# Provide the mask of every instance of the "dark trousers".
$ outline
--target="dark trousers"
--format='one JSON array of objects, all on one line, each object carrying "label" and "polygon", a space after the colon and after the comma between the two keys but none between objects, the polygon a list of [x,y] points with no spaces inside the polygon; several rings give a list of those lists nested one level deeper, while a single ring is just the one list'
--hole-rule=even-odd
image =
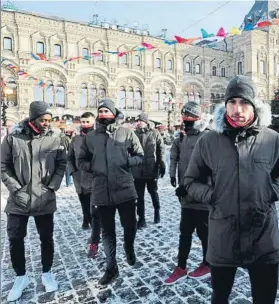
[{"label": "dark trousers", "polygon": [[135,205],[135,201],[129,201],[113,206],[98,206],[98,208],[102,229],[102,239],[105,253],[107,261],[107,268],[110,269],[114,268],[116,265],[116,239],[115,222],[115,218],[116,210],[118,210],[122,227],[124,228],[124,245],[127,252],[133,252],[134,248],[134,243],[136,232],[136,222]]},{"label": "dark trousers", "polygon": [[68,166],[67,165],[65,172],[66,182],[66,186],[70,186],[72,183],[72,176],[70,174]]},{"label": "dark trousers", "polygon": [[158,187],[157,180],[153,179],[148,180],[146,179],[135,179],[135,181],[134,182],[138,197],[137,204],[137,213],[139,217],[139,219],[144,219],[145,217],[144,195],[145,191],[145,186],[147,186],[147,189],[151,197],[154,209],[156,210],[160,209],[160,205],[158,191]]},{"label": "dark trousers", "polygon": [[84,194],[82,193],[80,194],[78,194],[82,209],[82,211],[84,219],[90,222],[91,222],[91,214],[90,205],[91,197],[91,193]]},{"label": "dark trousers", "polygon": [[[250,278],[253,301],[254,304],[275,304],[278,284],[278,264],[261,264],[255,263],[247,268]],[[235,274],[237,269],[236,267],[219,267],[211,266],[211,274],[212,288],[213,290],[211,302],[213,304],[227,304],[229,303],[228,299],[231,292],[234,281]]]},{"label": "dark trousers", "polygon": [[203,263],[207,265],[206,256],[207,249],[208,243],[208,218],[209,212],[205,210],[197,210],[185,208],[181,208],[180,236],[179,243],[178,266],[185,270],[188,257],[191,249],[192,239],[192,235],[196,228],[197,235],[201,241],[203,253]]},{"label": "dark trousers", "polygon": [[100,232],[101,228],[100,225],[100,221],[98,207],[93,205],[91,205],[91,230],[92,228],[91,237],[91,244],[98,244],[100,241]]},{"label": "dark trousers", "polygon": [[[10,253],[12,264],[17,276],[25,275],[26,270],[25,267],[25,256],[24,239],[27,233],[27,225],[29,216],[9,214],[7,224],[7,230],[9,241]],[[54,229],[53,214],[48,214],[46,215],[36,216],[34,217],[37,230],[39,234],[41,243],[41,260],[43,268],[43,272],[49,272],[52,266],[54,252],[53,229]]]}]

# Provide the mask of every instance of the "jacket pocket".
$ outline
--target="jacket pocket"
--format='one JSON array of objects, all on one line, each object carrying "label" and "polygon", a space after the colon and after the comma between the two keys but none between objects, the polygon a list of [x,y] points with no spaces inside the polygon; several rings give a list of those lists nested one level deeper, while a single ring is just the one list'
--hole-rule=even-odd
[{"label": "jacket pocket", "polygon": [[219,263],[225,263],[233,260],[235,256],[237,251],[236,234],[236,219],[234,215],[223,217],[216,217],[210,214],[209,219],[209,235],[208,239],[210,256],[213,260],[218,260]]},{"label": "jacket pocket", "polygon": [[29,194],[27,192],[27,185],[17,191],[14,195],[15,203],[20,206],[26,208],[31,199]]},{"label": "jacket pocket", "polygon": [[93,190],[92,189],[93,173],[89,173],[84,171],[81,171],[80,176],[80,184],[82,189],[83,189],[85,193],[89,193]]}]

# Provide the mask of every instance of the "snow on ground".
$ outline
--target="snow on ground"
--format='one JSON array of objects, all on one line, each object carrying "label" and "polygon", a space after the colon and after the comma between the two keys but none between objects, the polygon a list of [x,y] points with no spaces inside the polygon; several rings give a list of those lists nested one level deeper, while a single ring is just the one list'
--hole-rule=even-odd
[{"label": "snow on ground", "polygon": [[[153,225],[153,208],[148,194],[146,194],[146,208],[148,227],[144,230],[138,231],[135,243],[135,249],[137,256],[137,263],[133,268],[126,263],[123,247],[123,235],[118,216],[117,217],[117,258],[120,274],[119,278],[110,286],[101,289],[97,286],[97,282],[105,270],[105,259],[101,243],[98,257],[94,260],[87,258],[89,231],[83,231],[81,227],[82,217],[80,204],[73,186],[66,188],[64,180],[60,190],[57,195],[58,210],[55,215],[55,256],[52,271],[59,284],[59,291],[55,293],[45,293],[41,281],[40,243],[33,218],[29,218],[28,233],[25,244],[27,273],[32,281],[24,293],[19,303],[47,303],[51,304],[58,303],[67,303],[73,304],[77,303],[136,304],[158,304],[162,303],[171,304],[185,303],[194,304],[210,303],[211,288],[210,283],[210,278],[200,281],[189,278],[183,280],[171,286],[163,285],[164,281],[176,265],[179,234],[180,205],[169,182],[169,178],[165,177],[159,184],[159,193],[161,201],[161,224]],[[1,231],[2,293],[1,302],[6,303],[7,295],[13,284],[14,274],[10,260],[6,228],[6,216],[3,211],[8,193],[2,185],[1,196],[2,201],[1,214]],[[242,304],[251,303],[250,286],[247,273],[243,270],[239,269],[237,273],[233,291],[231,297],[231,304]],[[194,236],[192,249],[188,264],[191,271],[202,261],[201,248],[198,238]]]}]

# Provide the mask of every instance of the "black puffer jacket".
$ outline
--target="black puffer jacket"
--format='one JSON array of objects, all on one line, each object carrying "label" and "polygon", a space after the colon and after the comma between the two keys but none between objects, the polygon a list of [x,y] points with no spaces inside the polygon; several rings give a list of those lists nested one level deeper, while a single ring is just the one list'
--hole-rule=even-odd
[{"label": "black puffer jacket", "polygon": [[[191,156],[194,148],[197,141],[203,134],[207,132],[205,130],[209,122],[209,118],[205,115],[202,120],[195,122],[194,127],[188,130],[185,135],[181,135],[180,137],[175,139],[171,149],[170,158],[170,178],[176,177],[176,172],[178,176],[178,184],[183,187],[184,176],[190,161]],[[189,195],[181,198],[181,205],[183,208],[187,208],[199,210],[208,210],[208,205],[204,204],[201,202],[197,202]],[[208,182],[208,177],[203,175],[203,182],[206,183]]]},{"label": "black puffer jacket", "polygon": [[89,132],[84,138],[78,158],[79,170],[85,171],[93,174],[92,189],[91,199],[94,205],[114,205],[131,200],[137,199],[137,194],[134,185],[134,180],[131,172],[131,168],[141,164],[144,154],[140,143],[133,131],[118,125],[110,125],[107,127],[101,124],[97,124],[97,129]]},{"label": "black puffer jacket", "polygon": [[160,166],[165,166],[163,162],[163,158],[165,153],[165,149],[163,139],[160,134],[158,130],[154,130],[149,128],[145,130],[136,129],[135,133],[139,139],[144,151],[144,158],[142,164],[138,166],[132,168],[132,172],[135,179],[158,179]]},{"label": "black puffer jacket", "polygon": [[86,194],[91,193],[91,190],[93,175],[91,172],[87,172],[83,170],[79,170],[78,167],[78,160],[80,152],[83,139],[85,135],[76,135],[72,140],[69,146],[69,150],[67,159],[68,163],[68,166],[70,175],[72,175],[77,194]]},{"label": "black puffer jacket", "polygon": [[[279,134],[263,126],[270,124],[270,111],[267,105],[257,107],[258,118],[253,125],[238,133],[232,128],[228,126],[225,120],[225,107],[216,110],[214,122],[216,131],[211,131],[200,138],[194,149],[191,160],[184,178],[184,183],[190,195],[197,200],[210,205],[209,226],[209,244],[207,254],[207,259],[210,264],[216,266],[246,266],[257,261],[265,263],[279,263],[279,236],[277,215],[275,204],[279,197]],[[202,183],[201,177],[210,174],[212,178],[212,186]]]},{"label": "black puffer jacket", "polygon": [[66,166],[66,150],[62,143],[61,134],[60,129],[50,129],[46,135],[35,135],[28,125],[28,120],[25,120],[14,127],[11,133],[4,138],[1,147],[1,179],[10,192],[5,211],[6,213],[35,216],[53,213],[56,209],[56,197],[55,193],[59,188],[61,184]]}]

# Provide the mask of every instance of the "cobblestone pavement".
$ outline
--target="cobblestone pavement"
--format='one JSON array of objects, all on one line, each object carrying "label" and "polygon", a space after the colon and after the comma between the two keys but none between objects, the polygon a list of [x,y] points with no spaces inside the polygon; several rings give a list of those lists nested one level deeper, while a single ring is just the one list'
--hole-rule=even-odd
[{"label": "cobblestone pavement", "polygon": [[[176,265],[179,232],[180,206],[174,194],[174,190],[169,184],[169,180],[167,177],[159,181],[159,191],[161,202],[161,224],[153,225],[153,210],[150,198],[146,195],[146,207],[148,227],[144,230],[137,233],[135,247],[137,258],[137,263],[133,268],[126,263],[122,245],[123,235],[118,216],[117,217],[117,259],[121,276],[112,285],[102,289],[98,287],[97,282],[105,268],[105,259],[102,244],[97,258],[93,260],[87,258],[89,232],[81,229],[82,214],[79,202],[73,186],[68,188],[63,185],[58,193],[58,210],[55,215],[55,256],[52,271],[59,284],[59,291],[55,293],[45,293],[41,281],[40,244],[33,218],[30,218],[28,226],[28,234],[26,238],[26,254],[27,270],[31,283],[24,293],[19,303],[47,303],[51,304],[58,303],[87,303],[93,304],[98,303],[129,304],[158,304],[162,303],[173,304],[185,303],[194,304],[210,303],[210,296],[211,292],[210,279],[205,279],[201,281],[189,278],[183,280],[172,286],[167,286],[163,284],[164,279],[169,275]],[[2,267],[2,292],[1,303],[5,303],[9,291],[13,284],[14,274],[10,261],[6,231],[6,217],[3,210],[7,196],[6,188],[2,187],[1,230]],[[238,270],[231,298],[233,304],[242,304],[251,303],[250,287],[247,274],[244,270]],[[188,266],[191,270],[201,262],[201,246],[195,235]]]}]

